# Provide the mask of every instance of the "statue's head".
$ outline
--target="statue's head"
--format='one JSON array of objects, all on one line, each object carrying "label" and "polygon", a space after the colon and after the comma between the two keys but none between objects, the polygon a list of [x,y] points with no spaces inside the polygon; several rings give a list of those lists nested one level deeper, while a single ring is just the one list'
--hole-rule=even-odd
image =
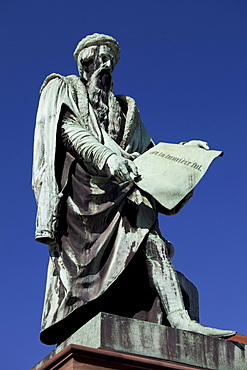
[{"label": "statue's head", "polygon": [[74,53],[74,57],[78,65],[78,69],[81,76],[87,81],[88,81],[95,72],[99,70],[107,70],[111,73],[117,63],[119,59],[120,53],[120,49],[119,45],[116,40],[112,37],[107,35],[95,33],[84,38],[79,42],[76,48]]}]

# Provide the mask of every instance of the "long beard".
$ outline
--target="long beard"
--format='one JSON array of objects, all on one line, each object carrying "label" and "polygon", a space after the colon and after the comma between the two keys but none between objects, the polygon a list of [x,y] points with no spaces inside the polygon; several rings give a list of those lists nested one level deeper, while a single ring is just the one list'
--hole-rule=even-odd
[{"label": "long beard", "polygon": [[94,109],[98,122],[103,129],[109,134],[112,139],[118,143],[120,143],[123,133],[125,120],[120,106],[113,92],[113,88],[112,79],[110,71],[103,69],[96,71],[91,77],[87,84],[89,100],[91,104]]}]

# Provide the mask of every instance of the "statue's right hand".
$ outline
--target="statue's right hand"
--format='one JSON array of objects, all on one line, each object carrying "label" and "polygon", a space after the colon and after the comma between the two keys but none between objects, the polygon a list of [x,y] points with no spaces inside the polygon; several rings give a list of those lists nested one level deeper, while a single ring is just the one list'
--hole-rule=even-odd
[{"label": "statue's right hand", "polygon": [[136,176],[138,176],[138,171],[136,166],[133,161],[130,160],[115,154],[109,157],[106,163],[106,168],[105,166],[106,172],[108,177],[113,179],[120,183],[123,182],[128,181],[130,182],[134,180],[131,177],[130,173],[132,173]]}]

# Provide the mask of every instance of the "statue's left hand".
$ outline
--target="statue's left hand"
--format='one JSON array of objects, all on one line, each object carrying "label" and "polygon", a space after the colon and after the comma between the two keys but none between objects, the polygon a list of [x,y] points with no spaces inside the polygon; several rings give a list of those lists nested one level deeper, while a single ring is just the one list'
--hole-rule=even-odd
[{"label": "statue's left hand", "polygon": [[179,144],[190,146],[198,147],[203,149],[208,150],[210,149],[208,143],[204,141],[198,140],[191,140],[188,142],[182,142]]}]

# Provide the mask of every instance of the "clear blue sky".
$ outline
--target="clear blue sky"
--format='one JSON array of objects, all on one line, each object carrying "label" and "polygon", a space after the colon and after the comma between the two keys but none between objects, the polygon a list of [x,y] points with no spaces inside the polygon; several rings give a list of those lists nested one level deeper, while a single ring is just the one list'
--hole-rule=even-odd
[{"label": "clear blue sky", "polygon": [[214,162],[205,177],[197,187],[194,196],[178,215],[160,218],[160,226],[164,236],[173,242],[175,249],[174,266],[186,275],[199,289],[201,321],[204,325],[236,330],[241,334],[247,335],[246,316],[247,297],[246,284],[247,239],[246,235],[247,145],[247,0],[190,0],[116,1],[48,0],[38,1],[0,0],[1,70],[1,184],[1,232],[0,236],[1,250],[1,306],[0,310],[1,346],[0,368],[11,370],[28,370],[53,349],[39,342],[39,330],[45,283],[46,268],[48,257],[47,248],[33,240],[36,207],[31,187],[31,172],[33,133],[40,86],[47,75],[54,72],[65,75],[78,73],[72,54],[77,43],[85,35],[97,32],[110,34],[118,40],[121,46],[121,59],[114,72],[115,92],[129,95],[135,98],[140,109],[142,119],[156,143],[160,141],[176,143],[193,139],[201,139],[209,142],[211,148],[223,150],[225,155]]}]

